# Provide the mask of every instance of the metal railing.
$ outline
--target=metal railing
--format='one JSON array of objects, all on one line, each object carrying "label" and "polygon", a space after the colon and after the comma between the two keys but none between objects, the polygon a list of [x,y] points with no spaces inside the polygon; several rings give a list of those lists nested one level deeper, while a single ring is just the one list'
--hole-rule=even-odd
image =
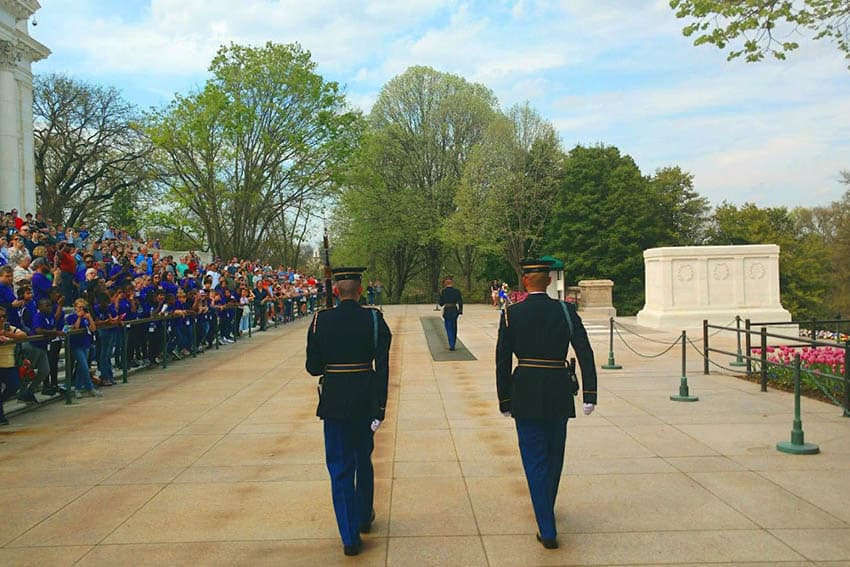
[{"label": "metal railing", "polygon": [[[744,360],[747,376],[755,374],[754,363],[758,365],[759,382],[761,391],[767,391],[771,370],[783,369],[788,374],[794,373],[794,366],[791,361],[783,362],[777,359],[772,360],[768,355],[773,344],[780,340],[785,347],[792,348],[806,347],[814,349],[824,347],[843,349],[843,374],[836,374],[809,367],[800,369],[801,375],[810,380],[830,401],[843,408],[844,417],[850,417],[850,341],[838,342],[831,340],[794,336],[768,331],[769,326],[787,326],[797,324],[786,321],[780,322],[762,322],[756,323],[746,320],[744,328],[713,325],[703,321],[703,340],[704,374],[709,374],[709,363],[721,366],[709,359],[711,353],[735,356],[737,362]],[[710,346],[709,329],[736,333],[738,346],[737,353]],[[836,391],[843,385],[843,395],[836,395]],[[741,342],[742,334],[745,339],[745,347],[742,351]],[[757,340],[758,347],[753,346],[753,340]]]},{"label": "metal railing", "polygon": [[[269,301],[260,303],[259,311],[253,302],[246,305],[232,303],[200,313],[189,310],[180,315],[170,313],[111,324],[98,322],[93,336],[97,336],[97,331],[115,329],[120,334],[115,346],[113,371],[117,380],[120,371],[120,381],[125,384],[134,368],[131,364],[134,353],[130,353],[130,346],[140,346],[130,340],[134,332],[141,336],[140,327],[146,326],[160,343],[154,348],[155,358],[149,366],[159,365],[166,370],[170,361],[183,359],[181,346],[190,352],[187,357],[195,358],[205,347],[217,350],[222,344],[221,313],[232,312],[230,323],[232,331],[238,331],[241,319],[236,314],[247,308],[249,319],[246,337],[251,338],[256,331],[261,331],[310,316],[323,305],[323,293],[301,298],[284,299],[271,297]],[[65,405],[74,404],[75,362],[73,358],[70,343],[73,336],[88,333],[88,329],[68,329],[61,334],[62,347],[58,355],[64,361],[63,376],[57,377],[58,382],[65,385],[53,399],[64,399]],[[25,343],[54,338],[34,334],[25,338],[10,340],[3,344]],[[41,404],[16,408],[6,412],[10,416],[47,405]],[[151,347],[148,332],[144,331],[142,352]],[[185,328],[177,331],[177,324]],[[234,340],[241,340],[234,332]],[[91,348],[96,348],[96,338]]]}]

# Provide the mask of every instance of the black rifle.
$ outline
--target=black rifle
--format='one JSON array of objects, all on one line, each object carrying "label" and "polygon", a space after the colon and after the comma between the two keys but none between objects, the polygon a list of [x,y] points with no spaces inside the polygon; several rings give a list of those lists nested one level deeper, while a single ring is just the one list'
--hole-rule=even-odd
[{"label": "black rifle", "polygon": [[327,228],[324,229],[323,244],[323,254],[324,274],[325,278],[324,282],[325,294],[325,304],[327,308],[334,308],[333,292],[332,273],[329,254],[329,242]]}]

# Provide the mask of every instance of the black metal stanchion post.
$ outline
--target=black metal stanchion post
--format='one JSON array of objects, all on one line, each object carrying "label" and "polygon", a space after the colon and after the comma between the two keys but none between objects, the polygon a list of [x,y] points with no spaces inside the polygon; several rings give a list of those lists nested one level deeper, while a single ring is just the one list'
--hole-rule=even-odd
[{"label": "black metal stanchion post", "polygon": [[198,317],[200,316],[196,314],[192,319],[192,324],[190,325],[191,331],[191,353],[193,358],[197,358],[199,340],[197,332],[198,322]]},{"label": "black metal stanchion post", "polygon": [[254,321],[254,317],[253,302],[247,304],[248,312],[248,319],[249,323],[248,328],[248,338],[252,337],[252,329]]},{"label": "black metal stanchion post", "polygon": [[809,443],[805,443],[801,420],[800,396],[801,368],[800,355],[796,353],[794,364],[794,419],[792,427],[790,442],[786,441],[777,443],[776,448],[782,452],[792,454],[815,454],[819,452],[819,447],[815,444]]},{"label": "black metal stanchion post", "polygon": [[730,366],[736,367],[740,367],[747,366],[743,359],[742,353],[741,336],[741,317],[736,315],[736,329],[737,349],[736,360],[730,363]]},{"label": "black metal stanchion post", "polygon": [[845,400],[843,416],[846,417],[850,417],[850,340],[844,342],[844,372],[845,394]]},{"label": "black metal stanchion post", "polygon": [[752,364],[751,355],[752,351],[751,336],[751,321],[748,317],[745,321],[745,346],[747,355],[746,356],[746,373],[748,377],[752,374]]},{"label": "black metal stanchion post", "polygon": [[162,350],[161,354],[162,360],[162,367],[163,369],[167,368],[168,350],[168,315],[162,317],[161,323],[162,341]]},{"label": "black metal stanchion post", "polygon": [[73,395],[72,382],[73,369],[72,364],[72,359],[70,345],[70,335],[66,333],[64,340],[65,372],[65,403],[68,405],[72,404]]},{"label": "black metal stanchion post", "polygon": [[122,383],[126,384],[128,381],[128,370],[129,366],[128,353],[128,345],[130,330],[130,325],[122,325],[122,332],[121,336],[122,344]]},{"label": "black metal stanchion post", "polygon": [[708,320],[704,318],[703,323],[703,371],[704,375],[709,375],[709,357],[710,347],[709,343]]},{"label": "black metal stanchion post", "polygon": [[767,380],[768,379],[767,368],[768,363],[767,358],[767,327],[761,327],[760,332],[760,345],[761,349],[760,356],[760,361],[761,365],[760,370],[760,376],[761,392],[767,392]]},{"label": "black metal stanchion post", "polygon": [[689,402],[693,402],[698,401],[698,397],[689,395],[689,389],[686,372],[686,357],[687,337],[686,332],[684,329],[681,336],[682,352],[682,375],[680,381],[679,394],[670,396],[670,399],[674,401]]},{"label": "black metal stanchion post", "polygon": [[614,355],[613,346],[614,324],[614,318],[610,316],[609,323],[609,349],[608,360],[607,364],[601,366],[601,368],[606,369],[622,369],[621,365],[616,364]]}]

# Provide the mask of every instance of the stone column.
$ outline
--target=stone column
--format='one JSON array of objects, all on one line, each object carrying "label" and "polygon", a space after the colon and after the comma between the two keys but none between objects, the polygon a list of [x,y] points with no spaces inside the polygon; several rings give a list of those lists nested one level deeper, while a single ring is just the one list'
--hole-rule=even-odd
[{"label": "stone column", "polygon": [[[20,129],[21,125],[20,103],[16,77],[17,59],[17,51],[10,41],[0,41],[0,209],[7,211],[22,204],[20,200],[20,190],[23,184],[21,165]],[[19,213],[23,215],[26,212],[19,209]]]},{"label": "stone column", "polygon": [[46,57],[51,53],[48,48],[29,36],[28,29],[29,18],[41,7],[37,0],[0,0],[0,209],[7,211],[16,207],[21,217],[28,212],[36,213],[33,124],[33,79],[31,71],[31,64]]}]

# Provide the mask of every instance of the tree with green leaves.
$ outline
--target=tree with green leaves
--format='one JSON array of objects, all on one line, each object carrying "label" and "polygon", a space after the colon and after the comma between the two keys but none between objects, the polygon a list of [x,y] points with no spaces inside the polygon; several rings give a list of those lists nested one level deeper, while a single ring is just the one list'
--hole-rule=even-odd
[{"label": "tree with green leaves", "polygon": [[740,207],[724,202],[715,210],[713,220],[708,233],[708,245],[775,244],[780,246],[780,281],[781,299],[783,306],[791,312],[795,319],[804,319],[824,316],[826,309],[826,300],[829,288],[830,259],[828,249],[822,238],[815,233],[801,229],[799,216],[783,207],[771,207],[761,208],[750,202]]},{"label": "tree with green leaves", "polygon": [[767,54],[784,61],[787,54],[799,48],[798,37],[808,37],[814,40],[826,39],[834,42],[845,58],[850,59],[850,0],[670,0],[670,5],[678,18],[688,18],[693,20],[683,28],[683,34],[688,37],[695,37],[694,45],[712,44],[721,49],[729,48],[727,60],[743,57],[750,62],[761,61]]},{"label": "tree with green leaves", "polygon": [[470,83],[460,76],[440,72],[428,67],[414,66],[390,80],[382,89],[369,115],[369,127],[376,132],[381,142],[370,155],[372,169],[380,180],[380,189],[388,192],[387,212],[397,210],[396,204],[391,202],[396,193],[401,201],[411,200],[420,205],[416,210],[421,258],[425,265],[426,288],[433,298],[438,294],[446,253],[446,245],[441,236],[441,226],[455,210],[455,195],[467,160],[474,147],[479,143],[494,116],[497,104],[494,94],[483,85]]},{"label": "tree with green leaves", "polygon": [[564,163],[564,180],[557,195],[541,251],[546,251],[564,261],[566,277],[572,280],[607,278],[614,281],[615,304],[620,313],[634,313],[643,306],[644,280],[643,251],[659,245],[665,235],[666,228],[658,207],[657,196],[649,180],[643,176],[632,158],[621,154],[617,147],[598,145],[591,147],[577,146],[570,151]]},{"label": "tree with green leaves", "polygon": [[667,234],[658,245],[665,246],[689,246],[703,244],[711,207],[707,199],[701,196],[694,188],[693,175],[684,171],[679,166],[659,168],[649,181],[656,195],[659,212],[663,219],[662,223],[666,228]]},{"label": "tree with green leaves", "polygon": [[402,173],[391,168],[383,169],[375,167],[389,144],[384,131],[367,130],[358,149],[351,159],[345,185],[334,213],[332,227],[332,262],[337,263],[365,264],[369,271],[368,277],[381,279],[384,284],[387,301],[392,302],[400,301],[409,283],[423,273],[421,234],[430,228],[430,217],[421,213],[427,206],[424,194],[405,182]]},{"label": "tree with green leaves", "polygon": [[149,165],[151,147],[140,126],[138,110],[121,96],[117,89],[88,83],[57,74],[35,77],[33,92],[36,194],[38,210],[58,224],[76,226],[82,223],[93,224],[125,219],[112,217],[122,213],[114,207],[132,202],[151,185],[152,171]]},{"label": "tree with green leaves", "polygon": [[[482,252],[491,251],[501,254],[513,269],[518,281],[521,281],[521,260],[537,252],[536,245],[542,234],[561,182],[563,155],[555,128],[526,103],[513,106],[505,115],[494,120],[468,160],[457,196],[457,209],[446,225],[448,237],[454,244],[458,262],[470,289],[473,269]],[[459,251],[466,251],[464,256],[460,256]]]},{"label": "tree with green leaves", "polygon": [[296,44],[281,45],[269,42],[263,47],[232,45],[221,47],[208,69],[212,76],[198,93],[176,97],[168,107],[150,114],[148,132],[160,152],[161,178],[167,190],[167,200],[175,203],[174,213],[193,217],[214,254],[222,256],[255,257],[272,235],[277,234],[292,211],[320,200],[337,186],[343,165],[355,147],[361,130],[361,116],[347,107],[346,100],[337,83],[324,80],[315,70],[316,64],[309,53]]}]

